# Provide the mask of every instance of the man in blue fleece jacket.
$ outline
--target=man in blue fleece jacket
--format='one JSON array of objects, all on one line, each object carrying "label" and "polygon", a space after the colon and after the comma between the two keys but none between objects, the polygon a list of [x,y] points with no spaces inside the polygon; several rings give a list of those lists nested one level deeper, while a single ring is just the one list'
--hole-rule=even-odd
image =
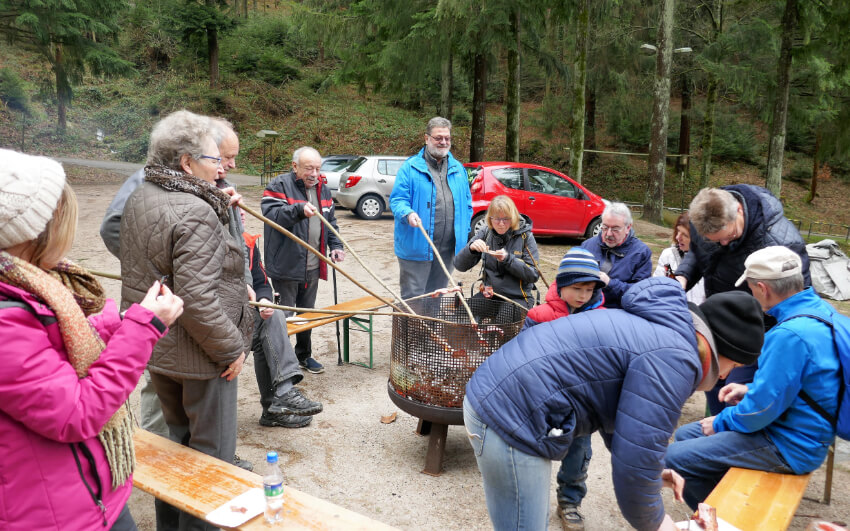
[{"label": "man in blue fleece jacket", "polygon": [[[752,384],[731,383],[720,389],[719,399],[735,406],[727,407],[718,414],[680,428],[667,452],[666,465],[679,473],[685,480],[684,499],[694,509],[706,498],[731,466],[791,474],[805,474],[821,466],[835,435],[835,427],[801,398],[804,392],[834,418],[837,411],[840,380],[840,368],[831,328],[808,315],[817,316],[831,322],[835,310],[818,296],[811,287],[804,289],[803,262],[798,254],[784,246],[771,246],[751,254],[746,260],[744,274],[737,280],[736,287],[746,281],[752,293],[767,314],[776,318],[779,323],[766,334],[758,366]],[[729,338],[736,334],[734,324],[730,321]]]}]

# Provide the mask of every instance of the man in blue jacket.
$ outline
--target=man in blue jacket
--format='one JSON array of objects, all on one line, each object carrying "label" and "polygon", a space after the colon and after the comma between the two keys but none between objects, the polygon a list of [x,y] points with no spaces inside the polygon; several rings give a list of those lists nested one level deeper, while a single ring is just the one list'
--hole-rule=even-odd
[{"label": "man in blue jacket", "polygon": [[[686,399],[695,391],[709,388],[744,358],[758,357],[763,339],[763,314],[757,301],[747,293],[722,293],[704,302],[705,314],[689,310],[684,291],[671,278],[655,277],[636,283],[622,298],[623,309],[585,312],[530,327],[491,355],[475,372],[467,385],[464,403],[464,420],[483,480],[488,512],[495,529],[545,529],[548,525],[551,461],[563,459],[574,438],[598,431],[611,452],[612,477],[619,506],[628,523],[640,530],[675,529],[672,519],[666,514],[660,492],[663,485],[672,486],[680,498],[682,477],[664,468],[664,455]],[[716,325],[734,320],[736,333],[731,335]]]},{"label": "man in blue jacket", "polygon": [[451,154],[451,122],[445,118],[434,117],[427,124],[424,148],[404,163],[397,174],[390,198],[390,206],[394,216],[394,251],[399,261],[401,297],[406,299],[446,287],[448,279],[419,227],[423,227],[433,242],[448,271],[452,272],[454,255],[462,249],[467,242],[472,212],[471,196],[467,174],[463,166]]},{"label": "man in blue jacket", "polygon": [[[806,315],[813,315],[831,321],[835,310],[818,296],[811,287],[804,288],[803,265],[799,254],[785,247],[771,246],[751,254],[745,262],[745,271],[735,285],[746,283],[766,313],[779,322],[767,333],[755,377],[750,385],[734,383],[723,386],[718,398],[735,406],[726,408],[717,415],[682,427],[676,433],[676,441],[668,449],[666,464],[685,478],[684,499],[694,509],[704,500],[731,466],[783,473],[804,474],[817,469],[822,463],[835,436],[835,428],[802,398],[803,392],[832,416],[836,415],[840,385],[840,367],[831,329],[828,325]],[[729,327],[734,328],[736,323],[729,321]]]}]

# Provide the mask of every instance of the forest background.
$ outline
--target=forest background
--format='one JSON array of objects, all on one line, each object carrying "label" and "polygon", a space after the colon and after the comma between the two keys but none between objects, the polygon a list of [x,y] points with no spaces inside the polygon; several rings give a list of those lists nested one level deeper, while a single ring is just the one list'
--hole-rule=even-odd
[{"label": "forest background", "polygon": [[[241,136],[240,172],[259,174],[263,168],[263,142],[255,133],[270,129],[278,132],[271,167],[283,169],[293,148],[309,143],[324,153],[412,155],[421,145],[424,122],[434,114],[449,117],[455,125],[453,152],[461,161],[508,160],[542,164],[563,171],[606,198],[643,204],[645,219],[664,223],[662,206],[681,207],[703,186],[744,182],[765,185],[784,201],[788,216],[805,223],[824,222],[816,231],[845,235],[850,213],[844,206],[850,167],[850,3],[838,0],[599,0],[301,0],[148,0],[0,0],[0,146],[41,153],[143,162],[150,128],[162,116],[180,108],[227,117]],[[644,157],[586,152],[582,149],[650,154]]]}]

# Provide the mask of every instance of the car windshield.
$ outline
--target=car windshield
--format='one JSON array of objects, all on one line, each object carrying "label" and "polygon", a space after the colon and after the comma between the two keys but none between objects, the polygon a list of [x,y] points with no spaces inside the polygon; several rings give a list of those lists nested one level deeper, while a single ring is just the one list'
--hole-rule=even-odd
[{"label": "car windshield", "polygon": [[361,156],[356,159],[349,164],[350,165],[344,170],[350,172],[356,171],[367,161],[366,157]]},{"label": "car windshield", "polygon": [[342,171],[352,162],[351,160],[337,159],[327,160],[323,163],[322,162],[321,171]]}]

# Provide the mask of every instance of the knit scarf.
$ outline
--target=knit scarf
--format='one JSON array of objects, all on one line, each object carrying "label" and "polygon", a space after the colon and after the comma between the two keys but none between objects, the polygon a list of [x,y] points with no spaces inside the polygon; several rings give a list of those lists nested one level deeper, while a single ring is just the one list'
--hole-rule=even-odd
[{"label": "knit scarf", "polygon": [[[26,261],[0,250],[0,281],[31,293],[46,304],[55,314],[69,361],[80,379],[86,377],[91,364],[98,359],[106,345],[95,328],[85,316],[102,311],[105,301],[103,289],[99,282],[84,269],[69,261],[62,261],[52,270],[46,271]],[[97,435],[104,448],[111,472],[113,489],[128,481],[133,471],[135,460],[133,442],[133,419],[129,402],[125,402],[112,416]]]},{"label": "knit scarf", "polygon": [[213,184],[187,173],[162,166],[148,165],[145,169],[145,180],[153,183],[169,191],[189,193],[202,199],[212,207],[218,218],[224,225],[228,225],[230,217],[229,208],[230,197],[219,189]]}]

